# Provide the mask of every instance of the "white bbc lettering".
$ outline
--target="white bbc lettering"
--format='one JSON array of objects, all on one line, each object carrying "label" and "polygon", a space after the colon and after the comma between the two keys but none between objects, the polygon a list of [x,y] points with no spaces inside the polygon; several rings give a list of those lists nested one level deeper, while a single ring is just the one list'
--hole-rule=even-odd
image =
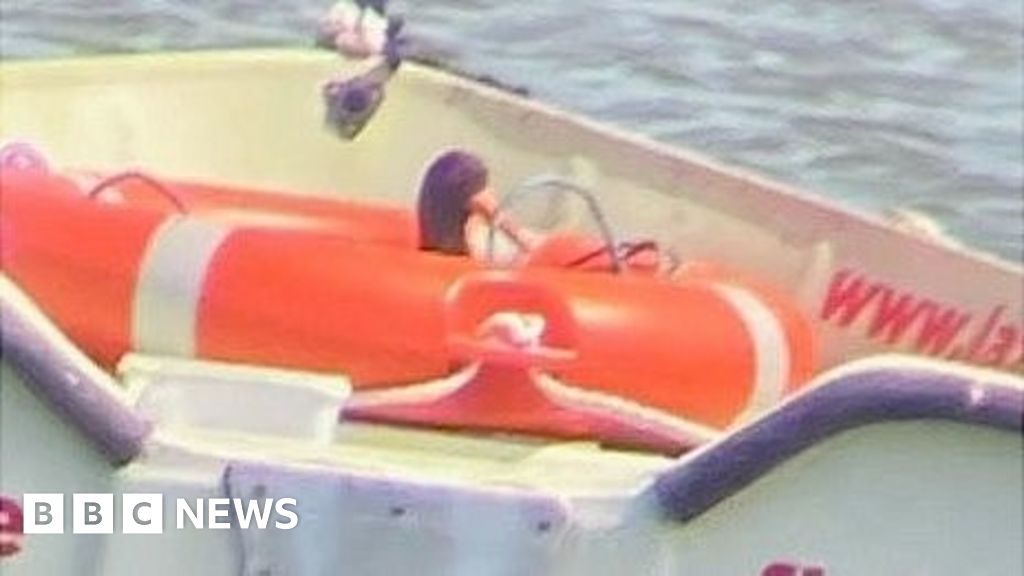
[{"label": "white bbc lettering", "polygon": [[163,497],[159,494],[126,494],[122,495],[122,520],[121,529],[124,534],[163,534]]},{"label": "white bbc lettering", "polygon": [[114,530],[114,509],[113,494],[74,494],[72,515],[73,521],[73,533],[80,534],[112,534]]},{"label": "white bbc lettering", "polygon": [[235,514],[240,528],[244,529],[248,529],[252,520],[255,519],[257,529],[264,529],[267,527],[274,504],[271,499],[262,499],[262,505],[255,499],[244,502],[240,499],[233,499]]},{"label": "white bbc lettering", "polygon": [[[227,498],[211,498],[207,500],[208,508],[208,529],[228,529],[231,527],[230,522],[226,521],[230,513],[231,500]],[[224,518],[225,521],[218,521],[219,518]]]},{"label": "white bbc lettering", "polygon": [[62,534],[64,530],[63,510],[64,498],[63,494],[24,494],[22,508],[24,512],[23,528],[24,534]]},{"label": "white bbc lettering", "polygon": [[288,518],[288,522],[276,521],[275,527],[282,530],[289,530],[297,526],[298,522],[298,516],[296,512],[287,508],[287,506],[296,507],[298,502],[293,498],[284,498],[276,501],[275,508],[277,515]]},{"label": "white bbc lettering", "polygon": [[180,530],[185,528],[185,516],[189,518],[193,528],[200,529],[204,528],[204,498],[197,498],[194,510],[189,504],[188,499],[178,499],[176,503],[176,527]]},{"label": "white bbc lettering", "polygon": [[[298,525],[297,501],[293,498],[275,499],[270,498],[249,500],[234,498],[198,498],[191,502],[184,498],[175,498],[176,529],[181,530],[189,526],[195,529],[231,529],[233,517],[240,529],[267,529],[274,519],[273,528],[289,531]],[[164,534],[163,495],[152,493],[126,493],[121,495],[120,532],[126,534]],[[112,534],[115,530],[115,507],[113,494],[88,493],[72,495],[72,534]],[[64,494],[23,494],[24,534],[64,534]]]}]

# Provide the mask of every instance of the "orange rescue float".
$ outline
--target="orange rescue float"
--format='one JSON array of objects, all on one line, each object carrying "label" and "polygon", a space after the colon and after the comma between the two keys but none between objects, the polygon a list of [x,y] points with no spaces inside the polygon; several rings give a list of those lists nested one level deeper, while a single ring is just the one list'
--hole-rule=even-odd
[{"label": "orange rescue float", "polygon": [[[76,181],[41,170],[4,169],[2,183],[4,208],[0,216],[4,271],[27,290],[65,332],[99,363],[112,368],[124,353],[134,351],[346,373],[357,390],[407,384],[443,377],[459,366],[446,346],[445,298],[454,284],[486,269],[480,262],[414,250],[415,223],[408,211],[188,184],[165,184],[187,213],[176,211],[171,202],[137,199],[147,195],[126,181],[115,198],[90,198]],[[576,359],[554,371],[565,382],[710,426],[724,427],[746,411],[770,405],[807,380],[815,367],[811,330],[794,305],[782,296],[729,272],[681,273],[670,281],[647,274],[597,274],[538,265],[509,272],[522,281],[546,286],[562,296],[577,324]]]}]

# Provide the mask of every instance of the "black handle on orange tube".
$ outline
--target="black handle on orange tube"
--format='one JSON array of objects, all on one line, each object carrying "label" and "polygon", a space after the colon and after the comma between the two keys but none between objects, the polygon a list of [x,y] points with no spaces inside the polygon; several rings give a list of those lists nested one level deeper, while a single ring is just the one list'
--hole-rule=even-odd
[{"label": "black handle on orange tube", "polygon": [[[598,227],[611,259],[613,273],[621,273],[624,268],[621,257],[616,249],[617,244],[613,233],[596,198],[590,190],[571,181],[551,175],[541,175],[526,180],[517,188],[506,195],[501,201],[494,213],[499,215],[505,213],[509,207],[525,197],[544,190],[550,187],[557,187],[570,192],[581,198],[588,207]],[[494,256],[495,236],[496,228],[501,226],[500,222],[493,222],[488,234],[488,260],[493,262]]]},{"label": "black handle on orange tube", "polygon": [[86,194],[87,199],[95,200],[105,190],[127,180],[138,180],[148,185],[155,191],[167,199],[174,205],[178,212],[184,214],[188,212],[187,208],[184,202],[179,198],[164,184],[155,178],[144,173],[136,171],[125,171],[104,178],[94,185]]}]

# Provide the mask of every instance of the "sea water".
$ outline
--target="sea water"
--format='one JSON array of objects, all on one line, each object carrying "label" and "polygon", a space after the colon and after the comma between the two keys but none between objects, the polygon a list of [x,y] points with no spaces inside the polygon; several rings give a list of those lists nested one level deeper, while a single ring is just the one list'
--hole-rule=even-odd
[{"label": "sea water", "polygon": [[[603,0],[510,2],[499,0],[395,0],[391,11],[405,13],[416,48],[455,66],[529,89],[537,97],[660,140],[697,149],[726,161],[753,168],[856,207],[940,228],[963,242],[1019,262],[1024,256],[1024,64],[1024,3],[1017,0],[688,0]],[[310,45],[316,18],[328,9],[331,1],[119,0],[8,1],[0,9],[0,49],[4,58],[32,58],[86,53],[251,46]]]}]

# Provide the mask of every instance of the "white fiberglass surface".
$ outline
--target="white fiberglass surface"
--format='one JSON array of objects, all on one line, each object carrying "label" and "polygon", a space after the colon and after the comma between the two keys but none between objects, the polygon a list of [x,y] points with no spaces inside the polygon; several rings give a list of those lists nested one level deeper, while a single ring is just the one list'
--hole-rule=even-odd
[{"label": "white fiberglass surface", "polygon": [[[5,361],[0,367],[0,495],[20,501],[21,495],[27,493],[54,494],[91,493],[107,493],[112,491],[115,469],[79,432],[53,412],[49,406],[31,393],[20,375]],[[4,559],[0,571],[6,576],[29,576],[37,574],[57,574],[88,573],[99,559],[97,544],[101,536],[64,534],[26,537],[23,551],[11,559]],[[64,503],[66,513],[71,503],[68,495]]]},{"label": "white fiberglass surface", "polygon": [[852,430],[811,447],[689,523],[672,526],[664,536],[665,549],[687,549],[689,553],[675,557],[675,573],[754,573],[772,561],[784,560],[826,567],[827,573],[876,574],[1016,574],[1022,570],[1020,548],[1024,532],[1021,485],[1024,481],[1024,440],[1019,433],[946,422],[909,422],[880,424]]}]

